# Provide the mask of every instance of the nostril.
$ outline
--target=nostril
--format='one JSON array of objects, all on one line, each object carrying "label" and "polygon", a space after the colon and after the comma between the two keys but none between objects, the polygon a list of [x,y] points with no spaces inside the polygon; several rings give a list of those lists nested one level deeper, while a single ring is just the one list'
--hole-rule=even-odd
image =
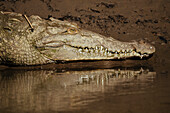
[{"label": "nostril", "polygon": [[139,42],[140,44],[144,44],[147,43],[143,40],[140,40]]}]

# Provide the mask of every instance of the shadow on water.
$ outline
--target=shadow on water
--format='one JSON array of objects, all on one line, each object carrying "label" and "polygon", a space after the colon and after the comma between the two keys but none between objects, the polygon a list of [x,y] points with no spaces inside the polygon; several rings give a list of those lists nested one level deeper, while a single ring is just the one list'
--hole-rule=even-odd
[{"label": "shadow on water", "polygon": [[79,68],[67,69],[68,68],[48,69],[36,69],[38,70],[30,69],[13,69],[13,68],[1,70],[0,73],[0,111],[7,112],[18,112],[16,113],[25,112],[33,112],[64,111],[70,111],[74,110],[87,108],[87,106],[91,103],[99,101],[104,98],[104,94],[108,94],[112,96],[132,95],[137,94],[141,94],[146,93],[146,88],[151,87],[154,80],[156,74],[153,70],[147,67],[117,67],[107,68],[109,67],[104,68],[102,67],[98,69],[96,68],[83,68],[80,66]]}]

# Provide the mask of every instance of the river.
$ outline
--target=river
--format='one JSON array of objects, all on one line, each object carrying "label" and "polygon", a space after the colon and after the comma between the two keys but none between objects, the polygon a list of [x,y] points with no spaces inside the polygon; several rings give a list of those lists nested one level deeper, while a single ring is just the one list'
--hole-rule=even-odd
[{"label": "river", "polygon": [[[32,67],[28,68],[24,67],[5,68],[0,70],[0,113],[45,113],[50,112],[54,113],[59,112],[74,112],[107,113],[150,113],[167,113],[170,106],[170,89],[169,91],[170,83],[170,79],[166,71],[160,73],[156,71],[153,67],[143,66],[108,66],[108,61],[101,62],[89,62],[76,63],[72,63],[57,65],[47,66],[45,66],[49,68],[41,67],[35,69]],[[69,65],[73,65],[71,69]]]}]

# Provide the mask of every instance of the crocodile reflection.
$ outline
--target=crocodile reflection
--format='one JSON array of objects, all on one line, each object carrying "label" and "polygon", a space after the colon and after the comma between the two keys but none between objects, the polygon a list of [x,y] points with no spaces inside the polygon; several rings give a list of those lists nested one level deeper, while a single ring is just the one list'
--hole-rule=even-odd
[{"label": "crocodile reflection", "polygon": [[[101,69],[97,70],[77,71],[70,71],[60,72],[53,70],[22,70],[17,71],[17,70],[0,71],[0,101],[1,99],[0,109],[8,108],[17,110],[22,111],[22,110],[26,111],[35,110],[44,110],[51,109],[55,111],[63,109],[71,109],[76,106],[80,106],[99,99],[95,95],[99,95],[103,92],[116,92],[116,94],[124,92],[126,90],[128,92],[126,89],[120,90],[121,84],[124,84],[135,91],[136,87],[135,88],[135,83],[139,85],[146,84],[152,83],[157,72],[153,72],[148,69],[141,69],[136,70],[130,69]],[[118,89],[121,91],[116,90]]]}]

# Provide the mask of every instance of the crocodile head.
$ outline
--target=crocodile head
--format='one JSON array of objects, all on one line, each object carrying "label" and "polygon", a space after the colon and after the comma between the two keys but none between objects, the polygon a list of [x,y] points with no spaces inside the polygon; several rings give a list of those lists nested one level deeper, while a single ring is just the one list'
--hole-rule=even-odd
[{"label": "crocodile head", "polygon": [[[122,59],[136,57],[141,57],[139,58],[147,57],[155,52],[155,48],[151,45],[142,41],[138,42],[135,41],[131,42],[122,42],[115,39],[111,37],[107,37],[90,31],[79,28],[75,23],[71,23],[66,21],[62,21],[52,18],[47,20],[43,19],[38,16],[30,16],[29,18],[30,24],[21,14],[13,13],[8,13],[0,12],[0,24],[1,22],[0,31],[0,61],[6,64],[29,65],[36,65],[49,63],[53,62],[57,60],[71,61],[78,60],[92,60],[115,59]],[[31,25],[35,30],[29,30]]]},{"label": "crocodile head", "polygon": [[147,57],[155,52],[155,47],[143,41],[122,42],[117,40],[112,37],[106,37],[102,35],[86,30],[81,29],[76,26],[75,27],[73,23],[72,26],[67,27],[67,29],[63,31],[52,36],[48,36],[44,37],[38,42],[37,43],[37,47],[40,51],[40,52],[46,56],[50,59],[55,60],[63,60],[67,61],[80,60],[93,60],[112,59],[124,59],[129,58],[138,57],[142,59],[143,57]]}]

